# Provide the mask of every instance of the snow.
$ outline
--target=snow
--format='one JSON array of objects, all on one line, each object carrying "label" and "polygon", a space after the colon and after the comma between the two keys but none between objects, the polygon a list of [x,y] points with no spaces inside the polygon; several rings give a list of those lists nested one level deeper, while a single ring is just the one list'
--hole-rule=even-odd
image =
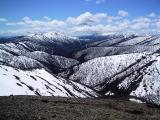
[{"label": "snow", "polygon": [[7,63],[11,60],[9,59],[12,59],[13,55],[9,53],[4,50],[1,50],[0,48],[0,61],[3,62]]},{"label": "snow", "polygon": [[26,53],[25,57],[26,56],[29,58],[42,62],[52,65],[53,65],[59,68],[68,68],[76,65],[80,63],[77,61],[77,60],[69,58],[63,57],[64,56],[51,55],[45,52],[39,51],[33,51],[35,52],[30,52]]},{"label": "snow", "polygon": [[130,96],[134,96],[140,98],[142,98],[148,101],[151,101],[156,104],[160,104],[160,58],[159,54],[149,54],[135,53],[133,54],[128,54],[118,55],[103,57],[96,58],[88,61],[78,66],[73,69],[74,71],[69,78],[73,80],[77,81],[99,91],[100,92],[106,89],[105,93],[103,94],[108,95],[115,95],[119,93],[122,94],[127,94]]},{"label": "snow", "polygon": [[14,56],[11,60],[9,64],[10,65],[13,67],[19,68],[25,70],[37,68],[44,68],[44,66],[39,62],[33,59],[29,58],[25,56]]},{"label": "snow", "polygon": [[157,51],[158,49],[159,51],[160,45],[150,46],[146,46],[139,45],[135,46],[131,46],[117,47],[119,46],[111,47],[91,47],[78,52],[74,55],[76,59],[77,58],[80,58],[81,56],[85,56],[83,57],[85,61],[86,61],[99,57],[105,56],[118,55],[123,54],[138,53],[152,53]]},{"label": "snow", "polygon": [[75,81],[79,81],[79,82],[92,87],[104,82],[106,78],[110,78],[110,77],[126,68],[130,65],[135,62],[143,56],[145,56],[145,54],[143,54],[135,53],[135,54],[117,55],[113,56],[101,57],[93,59],[81,64],[81,65],[76,68],[73,69],[75,69],[74,74],[72,74],[69,78]]},{"label": "snow", "polygon": [[73,40],[77,40],[79,38],[73,37],[71,37],[59,32],[54,32],[53,30],[53,32],[39,33],[29,34],[31,35],[26,36],[26,38],[30,38],[34,40],[39,40],[44,41],[48,40],[49,41],[56,41],[57,40],[63,42],[61,41],[65,42],[69,40],[69,39]]},{"label": "snow", "polygon": [[[47,32],[45,33],[37,33],[22,37],[13,42],[11,42],[0,44],[0,95],[37,95],[52,96],[75,97],[97,97],[98,95],[93,89],[98,91],[105,95],[114,95],[121,94],[141,98],[143,98],[148,101],[152,101],[153,103],[160,104],[160,57],[158,53],[160,46],[160,36],[156,35],[118,35],[98,36],[104,39],[99,41],[93,40],[94,42],[88,41],[89,44],[84,44],[87,49],[81,49],[82,42],[77,38],[68,36],[62,33],[54,32]],[[64,56],[69,56],[78,49],[82,51],[75,53],[75,58],[83,58],[81,59],[87,62],[81,63],[74,59],[63,57]],[[58,75],[64,75],[64,77],[70,79],[64,79],[53,74],[56,70]],[[131,98],[130,100],[132,101],[141,102],[136,99]],[[63,70],[67,70],[60,73],[59,72]],[[157,51],[157,54],[153,53]]]},{"label": "snow", "polygon": [[141,43],[142,44],[146,46],[152,46],[159,45],[160,43],[160,36],[156,35],[155,35],[153,36],[152,36],[148,39]]},{"label": "snow", "polygon": [[109,90],[106,94],[105,92],[105,95],[110,95],[111,96],[115,94],[110,91]]},{"label": "snow", "polygon": [[138,37],[128,40],[118,44],[118,46],[124,46],[131,45],[135,45],[148,39],[152,37],[153,36],[138,36]]},{"label": "snow", "polygon": [[145,103],[140,100],[133,98],[128,99],[133,102],[140,103]]},{"label": "snow", "polygon": [[155,95],[159,93],[160,91],[160,57],[154,58],[157,60],[154,64],[153,62],[153,65],[148,68],[147,67],[146,73],[148,74],[145,74],[141,82],[137,88],[136,90],[132,91],[130,95],[132,95],[140,97],[144,97],[148,95]]},{"label": "snow", "polygon": [[27,52],[28,52],[22,45],[13,43],[7,43],[5,44],[0,44],[0,49],[4,50],[13,54],[13,53],[17,55],[22,55],[26,53]]},{"label": "snow", "polygon": [[[64,79],[57,77],[54,76],[43,69],[37,69],[30,71],[23,71],[19,69],[14,69],[14,68],[2,65],[0,65],[0,86],[1,84],[0,91],[0,96],[17,95],[36,95],[36,91],[37,92],[41,95],[46,96],[54,96],[73,97],[92,97],[88,94],[94,95],[92,96],[96,96],[99,95],[90,89],[84,86],[79,84],[72,81],[68,81]],[[67,91],[71,91],[72,95]],[[29,85],[32,89],[33,90],[29,89]],[[86,93],[88,92],[89,94]]]}]

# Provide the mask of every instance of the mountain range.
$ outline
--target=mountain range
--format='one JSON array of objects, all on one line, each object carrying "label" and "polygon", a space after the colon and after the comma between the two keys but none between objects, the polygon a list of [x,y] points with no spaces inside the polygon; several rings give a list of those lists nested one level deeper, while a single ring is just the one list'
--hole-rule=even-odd
[{"label": "mountain range", "polygon": [[1,38],[0,47],[0,96],[17,95],[27,95],[50,96],[77,97],[94,97],[115,97],[122,96],[127,98],[133,100],[160,105],[160,35],[148,35],[126,34],[95,35],[75,37],[65,35],[58,32],[48,32],[44,33],[37,33],[24,36],[18,36],[6,38]]}]

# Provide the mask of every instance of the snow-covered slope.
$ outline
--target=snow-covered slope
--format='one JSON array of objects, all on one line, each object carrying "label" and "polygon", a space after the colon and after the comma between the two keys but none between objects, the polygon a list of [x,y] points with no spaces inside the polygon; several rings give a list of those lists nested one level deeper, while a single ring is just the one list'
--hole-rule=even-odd
[{"label": "snow-covered slope", "polygon": [[134,53],[145,53],[143,52],[150,53],[160,53],[160,36],[158,35],[146,35],[140,36],[134,35],[130,35],[126,36],[122,35],[121,36],[112,38],[114,37],[109,38],[111,39],[102,40],[90,43],[86,45],[86,48],[75,53],[73,57],[76,59],[80,60],[82,62],[99,57],[115,55],[125,54]]},{"label": "snow-covered slope", "polygon": [[[64,56],[51,55],[47,53],[39,51],[35,51],[33,52],[29,52],[24,55],[27,56],[27,57],[35,60],[38,61],[43,64],[46,68],[50,69],[53,73],[57,73],[61,71],[76,65],[80,63],[77,60],[69,58],[63,57]],[[43,68],[42,66],[41,68]]]},{"label": "snow-covered slope", "polygon": [[[75,37],[71,37],[66,35],[62,33],[56,32],[47,32],[45,33],[39,33],[31,34],[27,36],[23,37],[25,38],[22,38],[28,40],[27,44],[28,46],[32,46],[33,49],[35,45],[36,46],[36,50],[38,51],[43,51],[48,53],[50,51],[48,51],[49,50],[53,53],[58,55],[67,56],[68,56],[82,47],[83,43],[84,42],[80,41],[81,40]],[[42,47],[41,50],[39,49],[41,48],[37,48],[37,44]],[[35,44],[34,46],[33,46],[29,43],[31,42]],[[48,49],[47,51],[45,48],[46,47],[47,47],[48,45]],[[45,50],[42,50],[43,49]]]},{"label": "snow-covered slope", "polygon": [[47,72],[46,70],[42,69],[37,69],[30,71],[24,71],[10,67],[2,65],[0,65],[0,96],[13,95],[33,95],[54,96],[73,97],[95,97],[99,95],[92,90],[78,83],[71,81],[69,81],[53,75]]},{"label": "snow-covered slope", "polygon": [[[61,74],[64,75],[68,72],[68,76],[66,75],[69,79],[73,80],[86,85],[92,88],[97,90],[103,94],[108,95],[124,95],[128,96],[129,95],[137,97],[147,99],[151,97],[149,96],[156,96],[157,99],[160,99],[159,93],[160,91],[160,58],[158,54],[153,55],[151,54],[145,54],[137,53],[133,54],[128,54],[112,56],[96,58],[73,68],[71,71],[67,71]],[[160,101],[155,101],[151,99],[149,99],[155,102],[153,103],[160,104]]]},{"label": "snow-covered slope", "polygon": [[160,99],[159,95],[160,89],[160,59],[159,55],[160,51],[160,35],[111,35],[80,37],[81,38],[70,37],[58,32],[49,32],[47,33],[37,33],[26,36],[14,37],[12,42],[10,39],[8,42],[0,43],[0,95],[8,95],[12,94],[17,95],[49,95],[60,96],[87,97],[96,96],[115,95],[130,96],[142,98],[155,104],[160,104]]},{"label": "snow-covered slope", "polygon": [[37,40],[46,41],[47,40],[48,41],[57,42],[55,41],[60,42],[73,42],[73,40],[77,40],[79,38],[68,36],[59,32],[48,32],[44,33],[36,33],[28,35],[25,37],[33,40]]},{"label": "snow-covered slope", "polygon": [[[12,51],[12,53],[20,55],[25,54],[26,51],[31,51],[29,52],[37,51],[41,51],[46,52],[50,54],[54,54],[67,57],[74,52],[80,49],[85,43],[85,42],[80,40],[79,38],[67,36],[67,35],[57,32],[48,32],[44,33],[38,33],[27,35],[28,36],[13,37],[13,41],[5,42],[4,44],[0,44],[0,48],[7,49],[5,50]],[[10,39],[12,39],[11,37]]]},{"label": "snow-covered slope", "polygon": [[44,68],[45,66],[36,60],[29,58],[25,56],[15,56],[12,54],[4,50],[1,50],[0,48],[0,64],[2,64],[14,67],[14,68],[18,68],[24,70],[39,68]]},{"label": "snow-covered slope", "polygon": [[125,46],[140,45],[156,45],[160,43],[160,35],[136,35],[132,34],[134,35],[126,35],[128,36],[122,35],[114,35],[114,38],[113,36],[108,38],[109,39],[104,39],[90,43],[89,42],[88,47],[106,47],[113,46],[111,47],[116,46]]},{"label": "snow-covered slope", "polygon": [[86,61],[99,57],[107,56],[118,55],[124,54],[135,53],[156,53],[157,51],[157,54],[160,48],[160,45],[148,46],[141,45],[137,45],[135,46],[128,46],[118,47],[120,46],[114,47],[90,47],[81,51],[78,52],[74,54],[74,58],[79,60],[82,61]]},{"label": "snow-covered slope", "polygon": [[[130,65],[134,63],[141,58],[146,55],[142,54],[128,54],[126,55],[120,55],[114,56],[102,57],[96,58],[87,62],[83,63],[78,66],[76,66],[72,69],[75,71],[70,70],[72,71],[72,74],[68,77],[71,79],[75,81],[77,81],[90,86],[93,87],[99,85],[99,84],[104,82],[106,78],[108,78],[117,73],[128,67]],[[100,87],[96,89],[100,91],[103,88]]]},{"label": "snow-covered slope", "polygon": [[[14,41],[2,44],[0,44],[0,64],[3,64],[17,68],[19,68],[24,70],[38,68],[44,68],[44,67],[49,69],[54,73],[56,73],[62,70],[73,66],[78,64],[80,63],[76,60],[69,58],[64,57],[62,56],[58,56],[53,53],[63,52],[62,53],[62,54],[66,54],[62,51],[59,51],[57,52],[57,48],[56,44],[42,45],[43,44],[47,42],[48,41],[40,42],[35,42],[31,40],[21,40],[23,38],[20,38],[20,40]],[[62,45],[62,49],[64,49],[63,47]]]}]

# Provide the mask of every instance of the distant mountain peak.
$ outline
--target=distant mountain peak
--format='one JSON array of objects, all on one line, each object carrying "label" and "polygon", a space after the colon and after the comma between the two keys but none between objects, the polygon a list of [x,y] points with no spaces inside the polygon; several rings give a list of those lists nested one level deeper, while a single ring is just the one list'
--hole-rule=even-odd
[{"label": "distant mountain peak", "polygon": [[27,35],[27,37],[37,39],[43,40],[46,39],[76,39],[76,37],[72,37],[60,32],[53,31],[51,32],[47,32],[41,33],[43,32],[39,33],[35,33]]}]

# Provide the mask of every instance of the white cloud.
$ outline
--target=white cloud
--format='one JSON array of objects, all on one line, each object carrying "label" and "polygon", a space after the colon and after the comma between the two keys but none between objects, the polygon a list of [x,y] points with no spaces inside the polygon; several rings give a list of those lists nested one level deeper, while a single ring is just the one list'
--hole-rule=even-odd
[{"label": "white cloud", "polygon": [[53,20],[47,23],[49,24],[46,26],[57,27],[62,27],[66,26],[66,23],[63,21]]},{"label": "white cloud", "polygon": [[54,20],[48,19],[47,18],[47,22],[46,20],[44,21],[36,20],[32,20],[32,19],[28,17],[25,17],[21,20],[23,21],[15,22],[10,22],[6,23],[6,25],[11,26],[18,26],[18,25],[22,26],[26,27],[25,26],[33,28],[45,27],[49,28],[47,27],[59,27],[64,26],[67,24],[63,21]]},{"label": "white cloud", "polygon": [[76,18],[71,17],[67,18],[67,22],[74,25],[78,25],[89,24],[90,22],[94,22],[92,20],[92,14],[90,12],[86,12],[82,14]]},{"label": "white cloud", "polygon": [[157,15],[153,12],[148,15],[150,17],[155,17]]},{"label": "white cloud", "polygon": [[[154,15],[148,16],[142,16],[135,18],[131,18],[126,11],[122,10],[120,10],[119,12],[118,10],[118,15],[114,16],[110,15],[106,13],[98,13],[94,14],[89,12],[82,13],[82,14],[76,17],[69,17],[64,20],[58,20],[50,18],[47,16],[43,17],[42,19],[34,20],[33,19],[29,17],[25,17],[20,20],[15,22],[9,21],[4,23],[4,25],[7,25],[9,29],[7,30],[0,30],[0,34],[22,34],[30,32],[39,32],[54,31],[67,32],[67,33],[72,35],[83,34],[102,33],[103,34],[107,33],[124,32],[140,32],[138,33],[145,32],[160,32],[160,17],[159,19],[157,14],[156,16],[151,18]],[[124,17],[127,16],[129,17]],[[14,29],[17,28],[16,30]]]},{"label": "white cloud", "polygon": [[125,17],[128,16],[128,12],[123,10],[119,10],[118,13],[118,15],[123,16],[121,17]]},{"label": "white cloud", "polygon": [[23,21],[28,22],[26,21],[31,21],[31,19],[30,18],[26,16],[27,17],[22,18]]},{"label": "white cloud", "polygon": [[130,21],[126,19],[125,19],[121,21],[120,21],[118,25],[119,27],[124,29],[128,29],[130,25]]},{"label": "white cloud", "polygon": [[6,22],[7,20],[8,19],[2,18],[0,18],[0,22]]},{"label": "white cloud", "polygon": [[160,28],[160,19],[158,19],[155,24],[156,24],[156,26],[159,30]]},{"label": "white cloud", "polygon": [[75,18],[71,17],[67,18],[67,22],[70,24],[75,25],[87,25],[92,24],[96,22],[100,22],[105,19],[107,19],[107,14],[103,13],[99,13],[95,14],[94,15],[89,12],[86,12],[84,13],[79,16]]},{"label": "white cloud", "polygon": [[46,16],[44,16],[43,19],[46,20],[50,21],[52,19]]},{"label": "white cloud", "polygon": [[144,17],[141,17],[134,19],[132,25],[130,27],[133,29],[137,30],[149,28],[149,27],[151,24],[151,20],[148,18]]}]

